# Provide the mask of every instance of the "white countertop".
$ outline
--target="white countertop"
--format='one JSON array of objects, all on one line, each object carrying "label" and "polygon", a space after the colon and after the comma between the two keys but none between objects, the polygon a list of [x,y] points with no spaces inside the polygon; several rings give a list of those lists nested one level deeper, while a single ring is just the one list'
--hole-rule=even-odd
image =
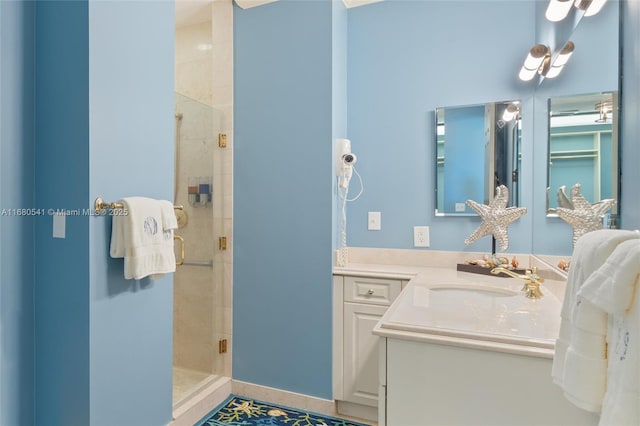
[{"label": "white countertop", "polygon": [[426,266],[360,263],[350,263],[345,267],[336,267],[333,274],[342,275],[405,279],[410,281],[374,329],[374,333],[384,337],[469,347],[548,358],[553,356],[555,341],[559,332],[561,306],[565,283],[561,276],[550,276],[557,279],[547,279],[541,287],[544,297],[536,300],[526,298],[521,290],[523,283],[517,279],[497,277],[457,271],[454,265]]}]

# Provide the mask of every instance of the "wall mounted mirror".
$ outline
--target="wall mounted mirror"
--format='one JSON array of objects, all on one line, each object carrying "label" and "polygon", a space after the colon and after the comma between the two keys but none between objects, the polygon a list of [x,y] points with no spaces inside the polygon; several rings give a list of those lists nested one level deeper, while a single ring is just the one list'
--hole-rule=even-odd
[{"label": "wall mounted mirror", "polygon": [[518,101],[502,101],[475,105],[436,108],[435,114],[436,126],[436,212],[436,216],[472,216],[476,214],[464,203],[469,199],[487,204],[492,198],[498,185],[506,185],[509,190],[509,206],[519,205],[519,192],[518,175],[520,168],[521,115]]},{"label": "wall mounted mirror", "polygon": [[610,212],[611,221],[610,225],[615,226],[619,201],[618,128],[619,109],[617,91],[550,98],[548,102],[549,114],[548,161],[547,174],[547,215],[554,215],[557,207],[562,205],[565,194],[570,197],[570,190],[576,184],[581,184],[581,194],[592,204],[605,199],[614,199],[618,201]]}]

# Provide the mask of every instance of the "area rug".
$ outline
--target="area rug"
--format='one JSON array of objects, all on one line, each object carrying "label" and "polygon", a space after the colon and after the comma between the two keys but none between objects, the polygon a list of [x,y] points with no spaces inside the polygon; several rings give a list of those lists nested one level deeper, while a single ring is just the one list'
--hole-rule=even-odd
[{"label": "area rug", "polygon": [[232,395],[228,400],[194,426],[302,426],[368,426],[362,423],[358,423],[347,420],[295,409],[237,396]]}]

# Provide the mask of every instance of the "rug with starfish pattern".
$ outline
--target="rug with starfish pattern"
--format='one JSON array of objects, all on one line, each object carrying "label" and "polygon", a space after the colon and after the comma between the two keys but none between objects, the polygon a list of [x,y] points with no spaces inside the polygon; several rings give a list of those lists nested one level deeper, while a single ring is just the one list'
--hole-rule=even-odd
[{"label": "rug with starfish pattern", "polygon": [[231,396],[226,402],[222,404],[213,412],[209,414],[195,426],[311,426],[368,426],[362,423],[357,423],[352,421],[281,406],[246,398],[235,396]]}]

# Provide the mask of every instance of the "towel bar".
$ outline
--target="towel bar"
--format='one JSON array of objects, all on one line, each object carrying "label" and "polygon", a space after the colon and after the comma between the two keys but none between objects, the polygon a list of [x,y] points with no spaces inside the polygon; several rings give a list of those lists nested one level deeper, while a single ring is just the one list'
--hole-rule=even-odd
[{"label": "towel bar", "polygon": [[186,260],[181,264],[184,266],[190,266],[207,267],[212,268],[213,266],[213,260],[207,261],[186,261]]},{"label": "towel bar", "polygon": [[[109,203],[104,201],[101,197],[95,199],[94,205],[95,213],[99,214],[103,213],[107,209],[124,209],[124,205],[121,203],[113,202]],[[178,210],[182,210],[185,208],[181,205],[174,205],[174,209]]]}]

